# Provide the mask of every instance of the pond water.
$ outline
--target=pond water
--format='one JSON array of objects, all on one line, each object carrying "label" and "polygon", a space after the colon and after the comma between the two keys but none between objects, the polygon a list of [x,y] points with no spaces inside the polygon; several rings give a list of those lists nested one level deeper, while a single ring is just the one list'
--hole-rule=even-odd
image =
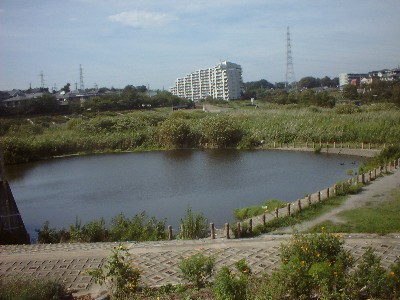
[{"label": "pond water", "polygon": [[150,152],[107,154],[61,158],[30,164],[7,166],[7,175],[16,201],[25,224],[32,237],[36,228],[42,228],[43,223],[48,219],[51,227],[62,228],[74,223],[77,217],[84,223],[102,217],[108,222],[113,217],[122,212],[129,217],[144,211],[150,216],[154,216],[159,219],[167,218],[167,224],[177,228],[181,217],[183,217],[187,208],[191,207],[194,212],[200,212],[218,227],[232,220],[234,209],[251,205],[258,205],[267,199],[274,198],[284,201],[292,201],[332,185],[339,180],[347,179],[346,171],[350,169],[356,172],[361,162],[361,158],[340,155],[285,151],[260,150],[256,151],[222,150],[178,150]]}]

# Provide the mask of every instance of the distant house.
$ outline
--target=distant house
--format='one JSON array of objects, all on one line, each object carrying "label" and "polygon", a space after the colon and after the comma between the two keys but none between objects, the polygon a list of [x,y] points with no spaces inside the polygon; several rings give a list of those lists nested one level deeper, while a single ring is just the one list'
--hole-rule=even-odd
[{"label": "distant house", "polygon": [[374,80],[391,81],[400,80],[400,68],[396,68],[394,69],[385,69],[378,71],[372,71],[366,74],[360,73],[343,73],[339,74],[339,84],[342,89],[344,85],[350,84],[358,86],[361,84],[371,84]]},{"label": "distant house", "polygon": [[78,91],[66,92],[62,91],[55,94],[56,98],[61,106],[67,106],[74,103],[82,105],[81,104],[88,99],[88,97],[85,93],[81,93]]},{"label": "distant house", "polygon": [[10,98],[2,101],[2,105],[9,108],[13,108],[17,107],[21,105],[25,102],[42,96],[49,93],[40,92],[36,93],[32,93],[26,94],[19,91],[20,92],[13,93],[10,95],[15,95]]}]

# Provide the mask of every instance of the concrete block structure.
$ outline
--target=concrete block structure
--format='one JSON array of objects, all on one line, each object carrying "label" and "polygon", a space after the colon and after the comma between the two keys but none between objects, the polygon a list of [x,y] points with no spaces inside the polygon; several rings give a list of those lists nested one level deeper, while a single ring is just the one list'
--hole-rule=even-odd
[{"label": "concrete block structure", "polygon": [[221,100],[227,100],[225,101],[240,99],[241,93],[243,87],[242,70],[240,65],[227,61],[223,61],[213,67],[196,71],[176,80],[175,86],[170,89],[171,93],[180,97],[189,99],[193,101],[196,101],[210,97]]}]

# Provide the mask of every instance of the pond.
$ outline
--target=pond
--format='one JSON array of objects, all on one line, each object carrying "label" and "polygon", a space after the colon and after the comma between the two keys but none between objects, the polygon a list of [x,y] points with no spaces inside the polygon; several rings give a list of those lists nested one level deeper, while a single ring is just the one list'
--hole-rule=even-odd
[{"label": "pond", "polygon": [[50,222],[50,227],[63,228],[75,223],[77,217],[84,223],[102,217],[108,222],[115,216],[122,212],[129,217],[144,211],[150,216],[154,216],[159,219],[167,218],[167,224],[177,228],[187,208],[191,207],[194,212],[200,212],[218,227],[233,220],[233,212],[235,208],[257,205],[268,199],[274,198],[289,202],[332,185],[336,182],[348,178],[347,170],[357,171],[362,159],[357,157],[329,154],[316,154],[309,152],[275,151],[271,150],[244,151],[233,150],[176,150],[164,151],[74,156],[43,161],[37,163],[11,166],[7,166],[7,175],[15,198],[28,232],[33,236],[36,228],[41,228],[46,220]]}]

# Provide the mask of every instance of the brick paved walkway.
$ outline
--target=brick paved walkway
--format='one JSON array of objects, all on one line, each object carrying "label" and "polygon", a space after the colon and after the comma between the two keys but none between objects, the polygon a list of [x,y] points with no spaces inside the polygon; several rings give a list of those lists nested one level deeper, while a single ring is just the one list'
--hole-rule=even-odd
[{"label": "brick paved walkway", "polygon": [[[143,283],[149,286],[158,286],[170,283],[176,284],[181,282],[178,269],[178,265],[181,259],[200,252],[209,255],[215,255],[217,269],[224,265],[231,265],[244,257],[255,274],[265,272],[269,273],[280,264],[279,254],[281,244],[291,238],[291,235],[265,235],[257,238],[237,240],[227,240],[223,239],[190,241],[174,241],[139,243],[125,243],[135,262],[143,271],[142,277]],[[56,244],[52,245],[0,246],[0,279],[11,276],[36,277],[61,277],[65,282],[68,288],[75,290],[77,295],[91,293],[95,296],[101,292],[100,287],[94,284],[84,271],[89,268],[99,267],[103,264],[113,248],[119,244],[112,243],[99,243],[83,244]],[[353,254],[355,258],[359,258],[368,246],[375,248],[377,253],[382,259],[383,265],[387,267],[400,258],[400,235],[393,235],[385,236],[356,234],[358,235],[345,235],[345,248]]]}]

